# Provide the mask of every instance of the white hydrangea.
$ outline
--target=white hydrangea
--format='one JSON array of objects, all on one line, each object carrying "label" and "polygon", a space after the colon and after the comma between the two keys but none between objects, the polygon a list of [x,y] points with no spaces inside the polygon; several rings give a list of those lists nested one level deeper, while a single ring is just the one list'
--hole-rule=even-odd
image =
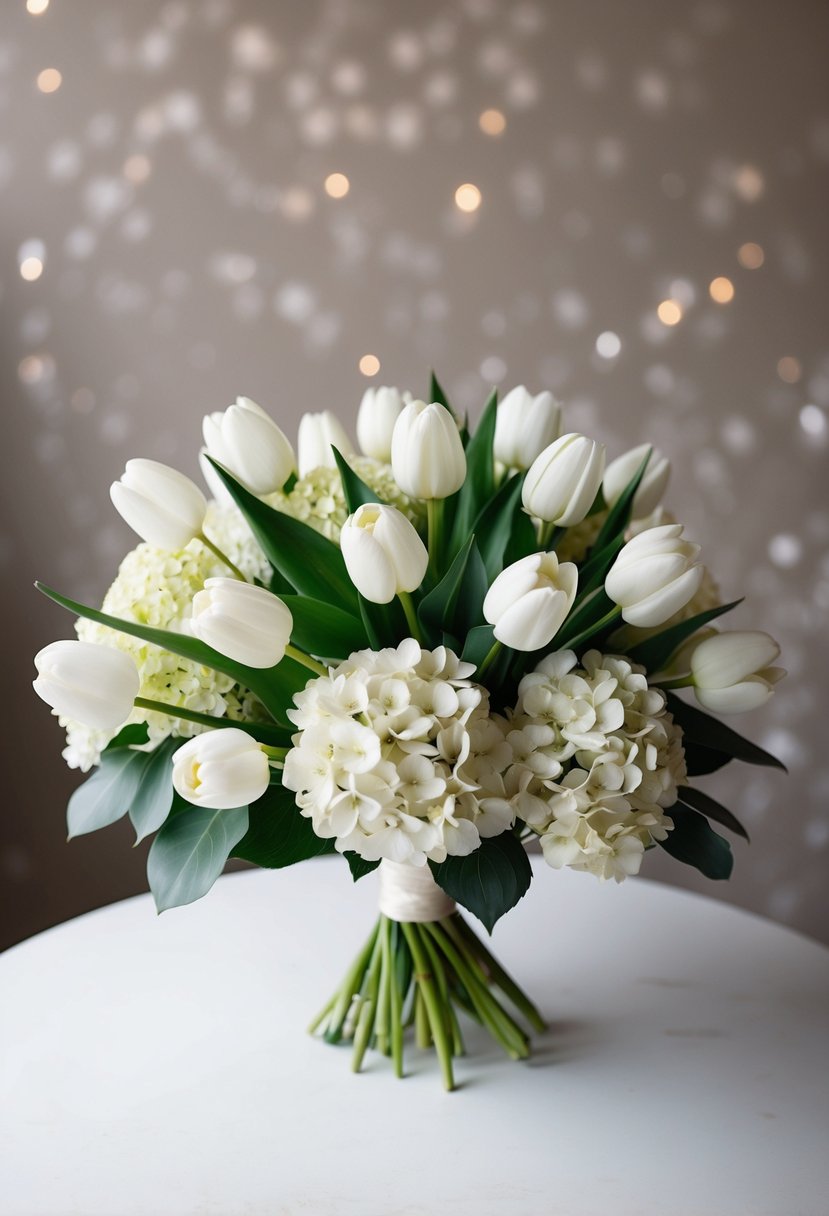
[{"label": "white hydrangea", "polygon": [[429,652],[409,638],[393,649],[357,652],[295,696],[296,709],[288,714],[299,730],[285,763],[283,781],[320,837],[335,839],[338,852],[354,851],[367,860],[387,859],[417,865],[474,852],[483,837],[497,836],[514,823],[514,812],[507,798],[503,776],[513,757],[500,719],[489,716],[488,693],[468,680],[475,669],[443,646]]},{"label": "white hydrangea", "polygon": [[[228,575],[226,566],[197,539],[180,552],[170,552],[142,543],[126,556],[101,608],[108,614],[159,628],[177,631],[184,629],[191,615],[193,598],[209,577]],[[83,618],[75,626],[79,639],[122,649],[136,661],[141,678],[140,697],[162,701],[216,717],[227,716],[238,720],[263,716],[257,700],[229,677],[140,640]],[[205,532],[248,577],[267,578],[270,567],[237,508],[210,503],[205,523]],[[115,732],[100,731],[63,717],[60,721],[67,731],[67,745],[63,753],[68,766],[86,771],[95,765]],[[128,721],[148,723],[150,745],[155,746],[168,735],[188,737],[204,729],[195,723],[136,708]]]},{"label": "white hydrangea", "polygon": [[566,866],[618,881],[638,872],[645,849],[665,836],[674,824],[663,812],[676,801],[678,785],[687,780],[680,731],[667,711],[665,693],[649,687],[643,670],[622,657],[606,656],[594,650],[584,655],[581,668],[572,650],[549,655],[519,684],[519,698],[507,738],[515,757],[505,782],[518,816],[539,836],[546,861],[555,868]]},{"label": "white hydrangea", "polygon": [[[307,524],[331,540],[338,542],[341,529],[349,513],[346,504],[339,470],[320,466],[298,480],[288,494],[279,492],[267,497],[268,504],[302,522]],[[358,476],[378,494],[383,501],[397,508],[418,527],[425,519],[423,505],[404,495],[393,478],[391,467],[370,457],[350,456],[349,462]]]}]

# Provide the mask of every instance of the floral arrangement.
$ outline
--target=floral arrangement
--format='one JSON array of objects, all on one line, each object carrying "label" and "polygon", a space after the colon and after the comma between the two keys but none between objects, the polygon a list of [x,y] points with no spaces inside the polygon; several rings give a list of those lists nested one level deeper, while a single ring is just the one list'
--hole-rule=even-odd
[{"label": "floral arrangement", "polygon": [[[737,819],[693,782],[733,760],[783,766],[712,716],[761,706],[781,673],[776,642],[760,632],[718,632],[711,623],[729,610],[680,525],[659,506],[671,471],[667,459],[645,444],[606,465],[604,446],[580,434],[562,432],[561,409],[549,392],[492,394],[474,431],[459,419],[433,376],[429,404],[391,388],[368,389],[359,408],[359,456],[331,413],[303,417],[296,452],[276,422],[247,397],[204,419],[203,469],[214,500],[183,474],[151,460],[131,460],[111,491],[113,504],[144,542],[127,556],[99,611],[40,588],[76,615],[78,640],[53,642],[37,655],[35,688],[67,730],[66,762],[92,773],[68,803],[70,837],[102,828],[128,814],[138,841],[152,835],[147,878],[160,911],[204,896],[231,857],[276,869],[327,853],[342,854],[356,881],[380,866],[380,916],[367,942],[312,1027],[332,1042],[351,1041],[355,1071],[371,1046],[389,1055],[402,1076],[404,1030],[412,1024],[420,1047],[435,1045],[447,1089],[453,1087],[453,1057],[463,1052],[461,1012],[479,1020],[514,1059],[529,1054],[528,1030],[544,1026],[538,1011],[458,911],[459,904],[489,929],[526,894],[533,875],[525,845],[535,839],[551,869],[568,867],[618,882],[638,872],[645,853],[656,846],[715,880],[731,874],[731,847],[711,823],[746,836]],[[692,689],[698,707],[676,695]]]}]

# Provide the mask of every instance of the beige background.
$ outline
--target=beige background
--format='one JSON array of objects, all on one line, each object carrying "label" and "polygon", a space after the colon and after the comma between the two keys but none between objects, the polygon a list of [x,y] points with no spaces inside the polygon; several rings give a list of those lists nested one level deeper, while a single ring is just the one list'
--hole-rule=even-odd
[{"label": "beige background", "polygon": [[[735,880],[716,888],[659,856],[645,870],[825,936],[829,771],[825,725],[825,622],[829,596],[829,515],[825,495],[829,354],[826,325],[829,110],[825,65],[829,12],[824,2],[471,0],[443,3],[55,0],[37,17],[19,0],[4,0],[0,20],[0,284],[3,430],[2,525],[5,792],[0,850],[6,942],[87,908],[145,888],[143,848],[132,852],[126,823],[65,846],[63,805],[78,776],[63,769],[60,732],[29,690],[32,653],[72,623],[29,589],[36,574],[78,597],[99,600],[132,538],[109,505],[107,488],[131,454],[163,459],[195,474],[200,417],[244,392],[268,406],[290,431],[303,410],[333,407],[352,423],[363,387],[357,360],[372,352],[383,364],[377,380],[424,391],[433,364],[461,406],[477,409],[489,384],[551,386],[567,405],[569,425],[606,440],[614,454],[649,438],[675,459],[670,504],[699,541],[727,596],[749,595],[733,623],[767,628],[780,639],[791,676],[766,710],[737,724],[790,763],[791,778],[740,766],[705,782],[744,818],[755,838],[750,850],[738,842]],[[481,188],[479,211],[463,216],[452,198],[463,181]],[[327,197],[322,183],[332,171],[347,174],[352,188],[341,201]],[[500,137],[481,132],[478,115],[494,106],[507,117]],[[669,329],[654,312],[666,297],[683,305],[682,321]],[[734,282],[733,302],[714,304],[707,286],[718,275]],[[737,250],[748,241],[763,247],[762,267],[741,267]],[[37,282],[21,279],[19,262],[34,252],[45,264]],[[40,93],[35,78],[49,66],[63,73],[57,92]],[[597,353],[599,335],[617,335],[616,357]]]}]

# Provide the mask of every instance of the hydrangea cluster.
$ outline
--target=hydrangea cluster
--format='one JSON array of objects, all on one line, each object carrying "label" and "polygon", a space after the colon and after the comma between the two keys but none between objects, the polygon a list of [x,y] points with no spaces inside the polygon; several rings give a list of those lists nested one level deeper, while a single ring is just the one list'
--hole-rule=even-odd
[{"label": "hydrangea cluster", "polygon": [[[280,491],[266,498],[269,505],[312,527],[332,541],[338,542],[342,526],[349,514],[339,471],[333,468],[319,467],[297,480],[293,487],[287,494]],[[349,462],[359,477],[377,493],[382,501],[398,509],[417,526],[425,520],[424,504],[403,494],[394,478],[391,466],[369,457],[349,457]]]},{"label": "hydrangea cluster", "polygon": [[504,735],[505,723],[489,714],[488,692],[468,680],[475,668],[444,647],[426,651],[412,638],[391,649],[358,652],[310,683],[295,698],[296,709],[288,713],[299,731],[285,762],[283,785],[296,793],[297,803],[320,837],[335,839],[338,852],[354,851],[367,860],[387,859],[417,865],[472,853],[484,837],[496,836],[512,825],[515,813],[506,795],[504,777],[513,757]]},{"label": "hydrangea cluster", "polygon": [[[193,599],[208,578],[228,574],[225,565],[197,539],[175,553],[141,543],[126,556],[101,608],[105,613],[162,629],[182,630],[191,616]],[[226,716],[239,720],[262,717],[257,700],[227,676],[136,638],[83,618],[75,624],[78,639],[121,649],[135,660],[141,679],[140,695],[218,717]],[[237,507],[209,504],[204,530],[248,577],[268,578],[269,566]],[[67,732],[67,745],[63,753],[68,766],[86,771],[96,764],[113,734],[64,718],[59,719]],[[205,729],[191,722],[136,708],[128,721],[147,721],[152,748],[169,735],[188,737]]]},{"label": "hydrangea cluster", "polygon": [[676,801],[678,785],[687,780],[681,732],[666,709],[665,693],[649,687],[643,669],[620,657],[606,656],[593,649],[584,656],[580,667],[572,650],[550,654],[519,684],[519,697],[508,737],[515,759],[505,781],[519,817],[539,836],[546,861],[555,868],[566,866],[618,881],[638,872],[644,851],[654,841],[664,840],[674,823],[663,812]]}]

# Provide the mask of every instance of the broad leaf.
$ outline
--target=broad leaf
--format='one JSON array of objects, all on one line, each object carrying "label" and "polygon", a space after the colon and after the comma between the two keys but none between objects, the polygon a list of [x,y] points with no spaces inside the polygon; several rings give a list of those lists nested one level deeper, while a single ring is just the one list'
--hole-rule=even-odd
[{"label": "broad leaf", "polygon": [[234,847],[246,833],[248,826],[248,807],[221,810],[185,805],[169,819],[157,834],[150,849],[147,864],[148,879],[158,912],[193,902],[207,893],[221,873]]},{"label": "broad leaf", "polygon": [[532,535],[531,552],[536,548],[535,530],[528,516],[523,512],[521,495],[524,479],[524,474],[516,474],[503,483],[497,492],[483,508],[474,522],[473,529],[490,583],[508,563],[505,556],[511,543],[516,527],[516,517],[526,522]]},{"label": "broad leaf", "polygon": [[724,880],[730,877],[733,866],[733,857],[729,843],[711,828],[706,818],[694,810],[676,804],[666,812],[674,822],[674,827],[665,840],[658,842],[662,848],[677,860],[692,866],[712,880]]},{"label": "broad leaf", "polygon": [[146,753],[126,748],[119,748],[102,754],[99,766],[85,782],[71,795],[67,809],[68,839],[106,827],[123,817],[129,810],[137,793],[147,759]]},{"label": "broad leaf", "polygon": [[125,725],[107,745],[104,751],[109,751],[125,747],[146,745],[149,741],[149,729],[146,721]]},{"label": "broad leaf", "polygon": [[510,539],[503,556],[503,563],[505,567],[539,550],[538,538],[535,527],[530,516],[524,511],[521,498],[514,507]]},{"label": "broad leaf", "polygon": [[360,855],[352,851],[346,851],[344,855],[349,867],[353,881],[356,882],[361,878],[372,872],[379,867],[381,861],[377,860],[371,861],[363,859]]},{"label": "broad leaf", "polygon": [[744,601],[739,599],[730,603],[709,609],[682,621],[630,648],[628,653],[630,658],[643,666],[650,672],[658,672],[667,666],[671,657],[682,644],[695,633],[711,621],[735,608]]},{"label": "broad leaf", "polygon": [[130,819],[136,832],[136,844],[159,829],[168,817],[173,804],[174,790],[172,782],[173,757],[182,740],[167,738],[150,753],[144,753],[145,762],[138,789],[129,808]]},{"label": "broad leaf", "polygon": [[455,558],[446,574],[436,587],[425,596],[418,609],[418,620],[433,644],[438,644],[443,633],[447,632],[461,636],[481,620],[480,607],[487,589],[486,574],[475,544],[475,537],[471,536]]},{"label": "broad leaf", "polygon": [[490,933],[496,922],[520,900],[528,889],[532,878],[531,865],[524,847],[510,830],[496,837],[483,839],[479,848],[467,857],[450,857],[442,863],[429,863],[437,883],[453,899],[478,917]]},{"label": "broad leaf", "polygon": [[463,661],[473,663],[479,668],[494,645],[494,627],[488,624],[476,627],[469,631],[461,656]]},{"label": "broad leaf", "polygon": [[727,726],[669,692],[667,696],[668,707],[689,741],[718,752],[725,753],[731,757],[752,764],[777,768],[785,772],[787,767],[774,756],[744,738]]},{"label": "broad leaf", "polygon": [[571,647],[571,640],[576,640],[593,628],[597,627],[600,621],[613,609],[614,605],[605,592],[603,586],[592,591],[581,603],[575,606],[566,620],[556,639],[556,649],[563,650]]},{"label": "broad leaf", "polygon": [[678,799],[683,805],[691,808],[705,815],[708,819],[721,824],[742,837],[747,841],[751,840],[749,834],[733,813],[702,791],[694,787],[686,786],[680,786],[678,792]]},{"label": "broad leaf", "polygon": [[[115,617],[72,600],[40,583],[35,586],[46,596],[78,616],[84,617],[123,633],[140,638],[173,653],[228,675],[241,685],[251,690],[275,716],[281,716],[285,707],[290,705],[293,693],[304,687],[309,674],[304,667],[287,658],[275,667],[267,669],[253,668],[234,662],[197,639],[184,633],[154,628],[136,622]],[[267,724],[249,724],[249,729],[264,741],[278,745],[285,740],[285,731]]]},{"label": "broad leaf", "polygon": [[445,407],[454,418],[458,418],[434,372],[433,370],[430,375],[430,385],[428,403],[437,403]]},{"label": "broad leaf", "polygon": [[730,762],[734,758],[727,754],[692,742],[683,736],[683,745],[688,775],[692,777],[706,775],[718,771]]},{"label": "broad leaf", "polygon": [[245,517],[253,534],[269,561],[291,584],[300,594],[356,610],[356,591],[348,575],[339,547],[307,525],[269,506],[246,489],[222,466],[208,458]]},{"label": "broad leaf", "polygon": [[610,510],[593,547],[594,552],[599,553],[620,533],[624,533],[630,521],[634,497],[645,474],[652,452],[649,448],[636,472],[614,505]]},{"label": "broad leaf", "polygon": [[606,576],[616,557],[625,543],[624,533],[621,533],[599,551],[595,551],[588,561],[580,568],[578,590],[580,596],[585,596],[597,588],[603,586]]},{"label": "broad leaf", "polygon": [[293,793],[280,786],[271,786],[263,797],[250,806],[248,830],[235,846],[232,855],[253,863],[263,868],[283,868],[309,858],[334,852],[334,840],[321,838],[315,834],[311,821],[303,816],[295,802]]},{"label": "broad leaf", "polygon": [[381,503],[385,502],[372,488],[359,477],[336,447],[331,446],[341,478],[345,499],[349,513],[353,513],[362,505],[370,503]]},{"label": "broad leaf", "polygon": [[492,498],[495,491],[493,442],[497,412],[497,394],[494,390],[486,405],[479,423],[466,448],[467,471],[465,480],[455,500],[453,528],[449,551],[454,554],[466,541],[478,516]]},{"label": "broad leaf", "polygon": [[366,647],[368,639],[363,622],[356,616],[332,605],[303,596],[287,593],[281,597],[292,613],[293,623],[291,638],[293,644],[308,652],[325,658],[340,659],[345,658],[354,651]]}]

